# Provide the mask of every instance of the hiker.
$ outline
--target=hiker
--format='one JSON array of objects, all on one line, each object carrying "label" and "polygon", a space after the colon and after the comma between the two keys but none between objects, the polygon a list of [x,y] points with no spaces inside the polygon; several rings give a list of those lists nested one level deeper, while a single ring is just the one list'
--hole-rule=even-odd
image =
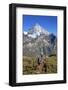
[{"label": "hiker", "polygon": [[37,59],[37,61],[38,65],[42,64],[44,61],[43,55],[41,54]]},{"label": "hiker", "polygon": [[44,61],[44,58],[42,54],[41,55],[41,63],[45,62]]}]

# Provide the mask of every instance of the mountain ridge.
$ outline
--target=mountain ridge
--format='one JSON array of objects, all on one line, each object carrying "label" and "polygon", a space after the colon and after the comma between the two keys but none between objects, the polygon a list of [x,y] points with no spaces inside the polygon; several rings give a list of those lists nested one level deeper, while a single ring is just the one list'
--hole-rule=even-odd
[{"label": "mountain ridge", "polygon": [[35,24],[33,27],[32,26],[28,32],[23,32],[23,42],[24,40],[23,45],[23,54],[26,56],[35,56],[35,57],[41,54],[41,48],[43,50],[43,54],[45,55],[49,55],[53,53],[56,54],[57,47],[56,42],[57,44],[57,38],[54,34],[49,32],[38,24]]},{"label": "mountain ridge", "polygon": [[41,24],[36,23],[35,25],[30,28],[28,32],[24,32],[24,34],[28,34],[28,37],[36,38],[36,37],[41,35],[42,34],[48,35],[51,34],[40,25]]}]

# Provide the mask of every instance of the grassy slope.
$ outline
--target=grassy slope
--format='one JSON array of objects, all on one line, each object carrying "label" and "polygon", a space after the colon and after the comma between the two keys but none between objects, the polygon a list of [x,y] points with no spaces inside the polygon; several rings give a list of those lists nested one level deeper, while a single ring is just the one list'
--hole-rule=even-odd
[{"label": "grassy slope", "polygon": [[[22,71],[24,75],[27,74],[38,74],[36,72],[37,66],[37,62],[36,58],[32,57],[25,57],[24,55],[23,62],[23,71]],[[45,75],[45,73],[49,74],[50,73],[57,73],[57,60],[56,56],[52,56],[50,57],[45,60],[44,61],[44,66],[42,71],[41,74],[44,73]]]}]

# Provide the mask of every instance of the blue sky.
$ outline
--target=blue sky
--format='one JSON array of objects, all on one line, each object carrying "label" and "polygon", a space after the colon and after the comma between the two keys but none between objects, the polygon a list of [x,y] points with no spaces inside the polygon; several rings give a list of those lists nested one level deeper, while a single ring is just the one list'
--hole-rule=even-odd
[{"label": "blue sky", "polygon": [[28,31],[31,27],[37,23],[39,24],[48,31],[56,35],[57,31],[57,16],[44,16],[30,15],[23,15],[23,20],[24,18],[23,23],[23,27],[24,31],[27,31],[28,33]]}]

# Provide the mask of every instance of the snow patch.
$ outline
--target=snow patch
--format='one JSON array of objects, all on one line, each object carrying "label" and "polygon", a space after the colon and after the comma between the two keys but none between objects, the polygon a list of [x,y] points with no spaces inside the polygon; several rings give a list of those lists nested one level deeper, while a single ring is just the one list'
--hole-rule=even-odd
[{"label": "snow patch", "polygon": [[23,35],[27,35],[27,32],[26,31],[22,32],[25,34]]}]

